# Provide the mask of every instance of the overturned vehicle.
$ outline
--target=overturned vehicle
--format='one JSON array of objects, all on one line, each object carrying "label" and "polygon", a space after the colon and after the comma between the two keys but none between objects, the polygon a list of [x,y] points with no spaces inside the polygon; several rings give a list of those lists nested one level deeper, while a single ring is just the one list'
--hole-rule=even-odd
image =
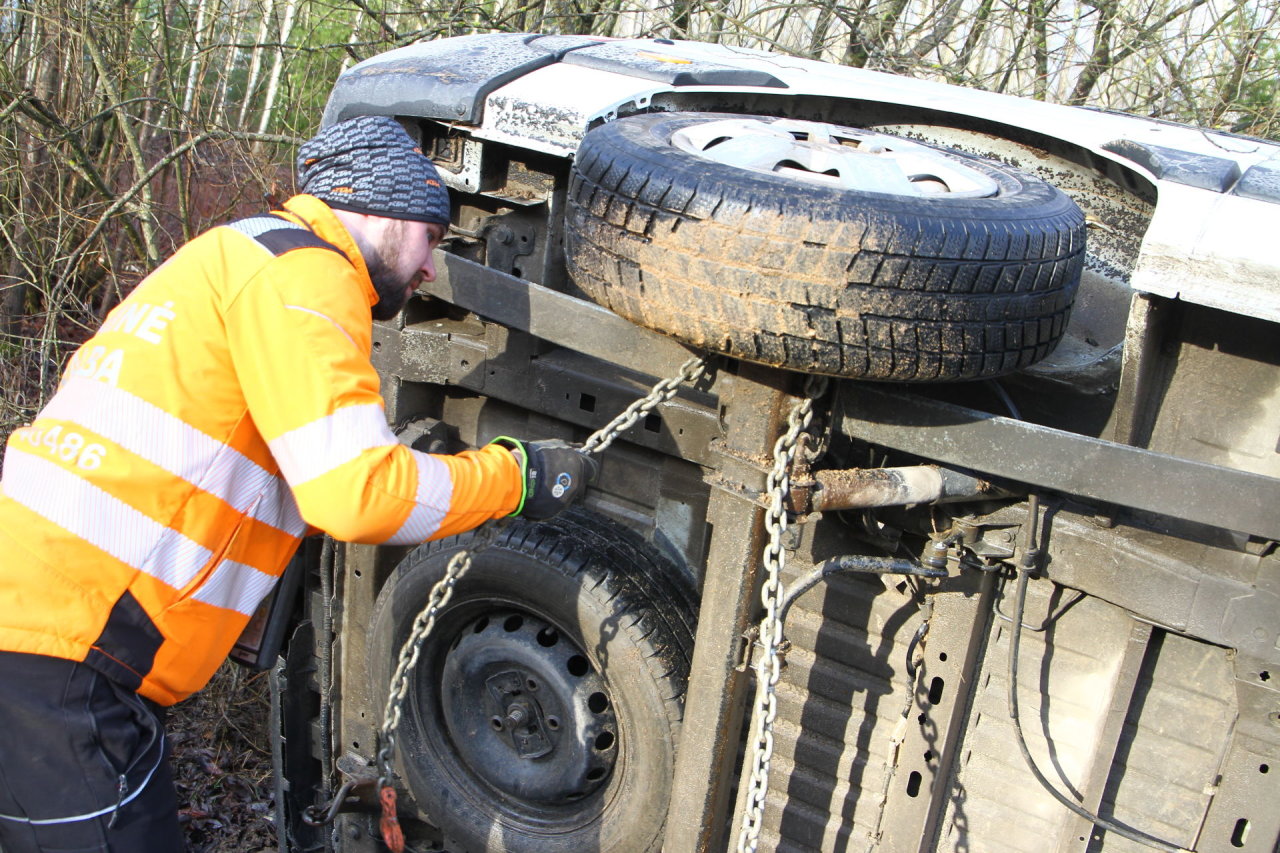
[{"label": "overturned vehicle", "polygon": [[[411,670],[397,729],[393,782],[408,850],[646,853],[650,851],[1275,851],[1280,832],[1280,342],[1280,145],[1133,117],[1062,107],[748,50],[687,42],[480,34],[411,46],[357,64],[338,78],[323,121],[373,113],[397,116],[440,166],[454,197],[454,222],[432,281],[373,340],[390,422],[408,445],[448,453],[506,434],[582,441],[664,378],[686,379],[675,394],[608,436],[600,478],[581,507],[543,524],[505,524],[452,587]],[[280,841],[291,850],[379,851],[377,737],[401,648],[454,553],[480,544],[471,534],[415,548],[307,547],[288,577],[300,592],[274,672]]]}]

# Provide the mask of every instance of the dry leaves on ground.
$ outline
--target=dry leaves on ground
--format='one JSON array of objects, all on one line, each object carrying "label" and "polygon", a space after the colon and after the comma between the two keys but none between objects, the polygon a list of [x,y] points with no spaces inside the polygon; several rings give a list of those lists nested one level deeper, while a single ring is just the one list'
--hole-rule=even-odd
[{"label": "dry leaves on ground", "polygon": [[173,750],[172,762],[182,823],[190,853],[260,853],[277,851],[270,744],[268,676],[227,662],[201,692],[170,710],[167,727]]}]

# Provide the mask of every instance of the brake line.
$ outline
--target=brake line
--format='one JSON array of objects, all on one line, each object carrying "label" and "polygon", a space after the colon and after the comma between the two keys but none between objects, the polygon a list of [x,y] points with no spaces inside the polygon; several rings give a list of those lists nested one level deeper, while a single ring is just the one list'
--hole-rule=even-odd
[{"label": "brake line", "polygon": [[1020,751],[1029,770],[1042,787],[1067,809],[1097,827],[1139,844],[1169,853],[1194,853],[1186,848],[1164,841],[1135,829],[1104,819],[1068,797],[1055,788],[1039,769],[1027,745],[1021,724],[1017,691],[1018,658],[1026,600],[1027,585],[1031,573],[1037,569],[1041,555],[1038,542],[1039,496],[1033,493],[1028,497],[1028,513],[1027,546],[1017,568],[1017,582],[1015,594],[1015,612],[1012,618],[1008,660],[1008,703],[1010,716]]}]

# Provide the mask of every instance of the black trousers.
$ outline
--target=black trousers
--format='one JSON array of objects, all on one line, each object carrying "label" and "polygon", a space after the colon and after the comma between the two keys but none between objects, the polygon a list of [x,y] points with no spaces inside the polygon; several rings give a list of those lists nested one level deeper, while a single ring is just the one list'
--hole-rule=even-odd
[{"label": "black trousers", "polygon": [[163,724],[164,710],[81,663],[45,656],[0,652],[0,847],[6,853],[181,853],[186,845],[178,822],[176,794],[168,761]]}]

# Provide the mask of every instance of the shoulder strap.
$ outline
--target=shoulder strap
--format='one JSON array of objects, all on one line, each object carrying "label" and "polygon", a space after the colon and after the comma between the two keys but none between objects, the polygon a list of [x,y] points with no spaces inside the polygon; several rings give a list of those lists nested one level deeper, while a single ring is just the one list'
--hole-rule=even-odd
[{"label": "shoulder strap", "polygon": [[250,217],[228,223],[224,226],[238,231],[254,240],[273,255],[278,256],[297,249],[308,248],[320,248],[333,251],[346,258],[345,252],[321,238],[305,226],[275,215],[267,214]]}]

